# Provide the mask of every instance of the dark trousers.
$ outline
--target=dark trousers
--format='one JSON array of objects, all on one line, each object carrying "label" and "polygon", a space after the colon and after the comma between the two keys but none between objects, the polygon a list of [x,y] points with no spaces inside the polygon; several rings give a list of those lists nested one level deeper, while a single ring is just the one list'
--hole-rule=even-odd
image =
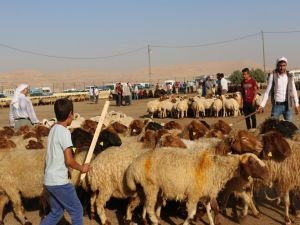
[{"label": "dark trousers", "polygon": [[[249,103],[244,103],[243,110],[245,117],[250,114],[256,111],[256,107]],[[255,114],[250,117],[245,118],[246,122],[247,129],[256,128],[256,114]],[[252,122],[252,127],[251,124],[251,120]]]},{"label": "dark trousers", "polygon": [[116,104],[117,106],[121,106],[122,100],[122,96],[118,94],[117,96],[116,94]]}]

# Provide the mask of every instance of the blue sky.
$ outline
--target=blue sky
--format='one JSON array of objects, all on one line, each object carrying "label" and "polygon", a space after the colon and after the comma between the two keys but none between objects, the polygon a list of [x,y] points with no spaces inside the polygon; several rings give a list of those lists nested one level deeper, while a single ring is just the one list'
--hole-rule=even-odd
[{"label": "blue sky", "polygon": [[[37,69],[43,71],[60,71],[78,69],[117,70],[140,69],[148,66],[147,44],[151,46],[151,60],[152,66],[159,66],[207,61],[250,60],[262,63],[262,43],[260,34],[240,40],[223,44],[203,47],[183,48],[161,48],[153,46],[183,46],[198,45],[221,41],[229,40],[260,32],[281,31],[300,31],[300,1],[294,0],[277,1],[265,0],[229,0],[225,1],[203,0],[174,0],[148,1],[144,0],[102,1],[57,0],[47,1],[31,0],[21,1],[12,0],[0,2],[0,25],[1,29],[0,46],[0,57],[1,63],[0,72],[4,72],[23,69]],[[272,65],[277,57],[283,55],[288,58],[290,67],[300,67],[300,32],[286,34],[277,34],[265,33],[265,41],[266,63]],[[53,56],[62,56],[79,58],[94,57],[104,57],[137,50],[130,54],[102,59],[87,60],[79,59],[74,60],[46,57],[22,53],[5,47],[3,45]]]}]

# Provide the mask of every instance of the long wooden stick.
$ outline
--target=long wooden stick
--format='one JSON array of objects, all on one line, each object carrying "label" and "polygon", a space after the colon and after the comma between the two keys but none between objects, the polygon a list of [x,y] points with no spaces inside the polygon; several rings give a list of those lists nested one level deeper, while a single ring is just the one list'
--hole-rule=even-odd
[{"label": "long wooden stick", "polygon": [[236,123],[238,123],[243,120],[250,117],[258,112],[259,111],[254,111],[256,112],[253,112],[247,115],[248,116],[242,116],[244,117],[240,119],[235,122]]},{"label": "long wooden stick", "polygon": [[[97,141],[103,124],[105,117],[106,116],[109,105],[109,101],[106,101],[104,106],[100,117],[98,123],[97,127],[92,140],[88,153],[85,160],[84,164],[89,163],[91,163],[90,162],[92,158],[93,154],[96,144]],[[81,174],[80,178],[81,182],[85,177],[86,173],[82,173],[84,174]]]}]

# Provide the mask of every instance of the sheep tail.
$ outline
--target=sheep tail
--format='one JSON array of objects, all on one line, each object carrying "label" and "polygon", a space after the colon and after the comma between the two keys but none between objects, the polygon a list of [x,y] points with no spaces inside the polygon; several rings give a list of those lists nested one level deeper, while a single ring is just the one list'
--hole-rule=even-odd
[{"label": "sheep tail", "polygon": [[266,194],[266,190],[264,190],[265,197],[268,201],[275,202],[273,201],[280,202],[280,196],[275,197],[273,198],[269,197],[267,193]]}]

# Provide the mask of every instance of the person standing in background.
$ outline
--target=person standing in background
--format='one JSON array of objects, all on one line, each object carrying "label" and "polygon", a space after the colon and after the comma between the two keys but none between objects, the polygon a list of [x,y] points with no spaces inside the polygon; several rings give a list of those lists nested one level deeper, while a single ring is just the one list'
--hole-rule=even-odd
[{"label": "person standing in background", "polygon": [[123,93],[121,83],[118,83],[116,86],[115,90],[116,96],[116,104],[117,106],[121,106],[122,100],[122,91]]},{"label": "person standing in background", "polygon": [[90,102],[94,102],[94,87],[90,87],[89,90],[89,92]]},{"label": "person standing in background", "polygon": [[[256,116],[254,112],[256,112],[255,98],[257,93],[257,83],[255,79],[251,78],[250,74],[250,70],[247,68],[243,68],[242,73],[244,78],[241,83],[241,90],[243,105],[243,111],[246,118],[246,123],[247,129],[256,128]],[[246,117],[251,114],[252,114],[251,117]]]},{"label": "person standing in background", "polygon": [[96,86],[94,89],[94,100],[95,104],[98,104],[99,90]]},{"label": "person standing in background", "polygon": [[41,122],[37,119],[31,100],[27,98],[29,91],[29,85],[27,84],[20,84],[16,89],[12,100],[10,104],[9,119],[10,126],[16,128],[14,129],[18,129],[22,126],[27,125],[28,127]]},{"label": "person standing in background", "polygon": [[224,74],[222,73],[218,73],[217,76],[218,82],[219,80],[218,84],[218,88],[217,86],[218,92],[218,94],[221,95],[226,94],[228,91],[228,83],[226,79],[224,78]]}]

